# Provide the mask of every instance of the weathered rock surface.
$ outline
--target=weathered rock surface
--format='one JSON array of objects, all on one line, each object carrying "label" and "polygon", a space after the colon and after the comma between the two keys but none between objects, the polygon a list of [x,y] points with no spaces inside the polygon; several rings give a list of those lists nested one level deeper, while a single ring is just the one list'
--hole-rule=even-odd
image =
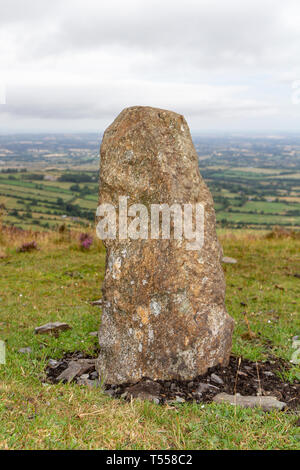
[{"label": "weathered rock surface", "polygon": [[124,110],[105,132],[101,147],[100,193],[99,204],[107,203],[119,208],[119,196],[127,196],[128,209],[132,204],[142,204],[147,207],[149,215],[151,204],[192,204],[194,215],[196,204],[201,203],[204,208],[204,243],[201,250],[187,250],[187,239],[137,239],[119,238],[119,220],[117,216],[117,238],[103,240],[107,250],[106,269],[102,300],[102,321],[99,333],[100,353],[96,366],[100,377],[107,383],[137,382],[143,377],[166,380],[173,379],[189,380],[206,372],[208,368],[220,364],[227,365],[231,348],[233,321],[227,313],[224,305],[225,283],[221,266],[222,252],[216,236],[214,207],[211,195],[199,172],[197,156],[186,121],[181,115],[168,111],[147,107],[132,107]]},{"label": "weathered rock surface", "polygon": [[220,393],[213,398],[213,401],[217,403],[228,403],[232,405],[237,405],[245,408],[249,408],[260,407],[265,411],[269,411],[273,409],[283,410],[286,406],[286,403],[279,401],[273,396],[242,396],[237,394],[235,395],[231,395],[224,393]]}]

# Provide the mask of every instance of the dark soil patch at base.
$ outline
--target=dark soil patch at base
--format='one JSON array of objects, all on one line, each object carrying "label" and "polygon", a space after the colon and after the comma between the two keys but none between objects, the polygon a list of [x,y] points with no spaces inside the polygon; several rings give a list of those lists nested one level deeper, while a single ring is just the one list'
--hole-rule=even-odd
[{"label": "dark soil patch at base", "polygon": [[[283,380],[283,373],[291,368],[289,363],[281,359],[273,357],[266,361],[251,362],[231,355],[228,367],[217,366],[209,369],[207,373],[190,381],[171,380],[167,381],[156,381],[160,386],[160,391],[156,394],[156,401],[162,404],[174,402],[182,403],[187,402],[207,403],[212,402],[214,396],[222,392],[233,395],[238,393],[244,396],[275,396],[278,400],[286,403],[288,409],[300,409],[300,382],[289,383]],[[54,362],[46,367],[46,382],[53,384],[58,383],[57,377],[68,367],[70,362],[80,359],[89,359],[97,357],[97,353],[93,356],[78,352],[65,354],[61,360]],[[105,384],[103,388],[106,393],[115,398],[131,399],[127,389],[134,384],[126,383],[121,385]],[[100,386],[97,374],[94,370],[80,377],[76,377],[73,381],[81,385]],[[140,383],[141,385],[147,380],[146,376]]]}]

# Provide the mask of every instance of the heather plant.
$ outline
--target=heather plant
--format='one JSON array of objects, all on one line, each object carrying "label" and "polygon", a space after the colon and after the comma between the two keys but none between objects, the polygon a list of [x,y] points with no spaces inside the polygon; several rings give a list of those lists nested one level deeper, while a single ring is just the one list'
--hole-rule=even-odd
[{"label": "heather plant", "polygon": [[89,250],[93,242],[93,237],[87,233],[81,233],[79,237],[80,245],[80,247],[84,250]]},{"label": "heather plant", "polygon": [[19,249],[17,250],[20,252],[28,252],[39,249],[38,248],[37,243],[34,241],[31,242],[23,243]]}]

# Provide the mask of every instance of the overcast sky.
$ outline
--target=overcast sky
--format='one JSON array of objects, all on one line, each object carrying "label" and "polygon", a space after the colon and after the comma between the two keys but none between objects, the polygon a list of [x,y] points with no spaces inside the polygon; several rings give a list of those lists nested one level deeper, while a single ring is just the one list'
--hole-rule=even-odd
[{"label": "overcast sky", "polygon": [[125,106],[146,105],[170,109],[185,115],[193,132],[260,131],[267,132],[298,131],[300,122],[300,82],[292,83],[300,78],[300,0],[292,0],[107,0],[0,0],[0,90],[6,83],[6,104],[0,104],[0,132],[52,132],[102,131]]}]

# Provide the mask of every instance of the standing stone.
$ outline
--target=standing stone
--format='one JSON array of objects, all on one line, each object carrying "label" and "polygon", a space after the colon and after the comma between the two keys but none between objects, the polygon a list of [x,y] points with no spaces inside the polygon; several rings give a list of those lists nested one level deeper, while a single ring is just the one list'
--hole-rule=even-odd
[{"label": "standing stone", "polygon": [[[138,382],[142,377],[165,380],[173,379],[190,380],[218,364],[227,365],[231,349],[233,321],[226,311],[224,303],[225,283],[221,265],[222,251],[216,236],[214,207],[211,195],[199,172],[197,154],[193,144],[188,126],[183,116],[166,110],[138,106],[125,109],[105,131],[101,147],[100,191],[99,204],[112,204],[117,210],[116,224],[117,228],[117,239],[105,239],[104,243],[107,251],[105,279],[103,285],[102,321],[99,333],[100,353],[96,367],[101,378],[107,383]],[[150,239],[145,239],[145,232],[139,239],[119,238],[119,218],[123,213],[119,206],[119,196],[127,196],[128,210],[132,204],[143,204],[148,209],[150,226],[151,204],[191,204],[194,209],[199,202],[204,206],[204,243],[201,250],[187,249],[188,239]],[[120,229],[124,233],[124,217]],[[98,222],[104,219],[99,216]]]}]

